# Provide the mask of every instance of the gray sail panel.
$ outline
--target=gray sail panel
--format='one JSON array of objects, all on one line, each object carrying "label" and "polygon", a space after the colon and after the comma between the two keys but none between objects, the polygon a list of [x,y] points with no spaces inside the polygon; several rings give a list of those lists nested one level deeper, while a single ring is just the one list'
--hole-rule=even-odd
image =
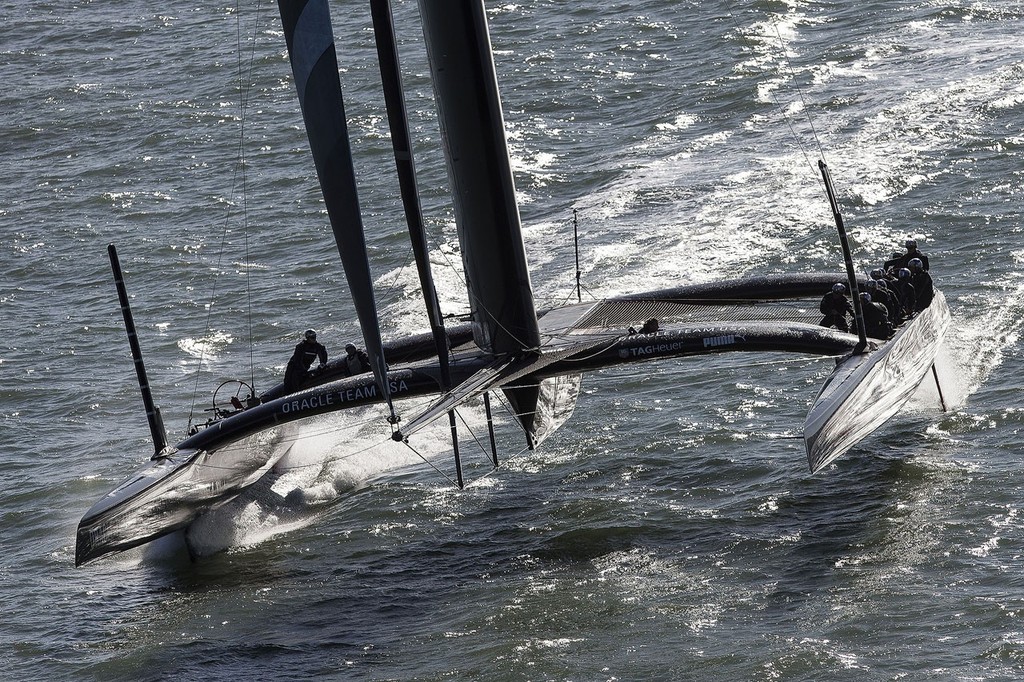
[{"label": "gray sail panel", "polygon": [[387,403],[391,407],[387,374],[358,198],[329,10],[326,0],[279,0],[279,7],[304,121],[326,206],[374,374]]},{"label": "gray sail panel", "polygon": [[477,345],[493,354],[516,353],[538,347],[540,340],[532,289],[525,253],[510,161],[505,138],[502,113],[483,3],[479,0],[444,2],[420,0],[420,9],[448,169]]}]

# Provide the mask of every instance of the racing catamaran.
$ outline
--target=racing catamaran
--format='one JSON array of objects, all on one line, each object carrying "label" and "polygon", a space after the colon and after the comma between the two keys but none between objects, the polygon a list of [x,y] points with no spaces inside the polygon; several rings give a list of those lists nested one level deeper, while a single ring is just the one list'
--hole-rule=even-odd
[{"label": "racing catamaran", "polygon": [[[821,164],[847,258],[847,273],[775,275],[683,286],[538,311],[534,304],[483,1],[419,2],[440,121],[471,310],[470,323],[444,328],[430,274],[388,1],[372,0],[371,6],[401,191],[431,328],[430,332],[384,343],[381,336],[362,226],[327,0],[280,0],[279,4],[295,82],[315,165],[373,371],[347,378],[342,360],[306,377],[299,391],[287,392],[283,385],[234,403],[176,445],[167,445],[162,423],[151,396],[115,248],[109,250],[155,449],[150,461],[85,512],[77,531],[76,566],[183,529],[270,474],[284,452],[262,446],[283,425],[358,406],[383,403],[394,440],[408,442],[426,425],[447,415],[451,426],[458,485],[463,484],[454,409],[500,389],[513,409],[530,448],[541,442],[573,408],[576,394],[550,390],[553,381],[614,365],[729,351],[807,353],[841,357],[809,411],[804,431],[810,469],[818,472],[897,412],[929,372],[950,319],[942,294],[888,340],[867,340],[861,319],[859,336],[819,326],[815,301],[839,279],[846,279],[855,295],[858,284],[826,167]],[[409,419],[399,419],[394,403],[419,395],[436,398]],[[650,318],[660,321],[657,332],[633,333],[630,327]]]}]

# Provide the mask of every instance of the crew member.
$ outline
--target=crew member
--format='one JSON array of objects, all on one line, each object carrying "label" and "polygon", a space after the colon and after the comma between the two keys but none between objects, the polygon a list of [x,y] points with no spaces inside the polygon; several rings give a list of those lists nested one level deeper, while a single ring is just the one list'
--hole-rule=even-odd
[{"label": "crew member", "polygon": [[870,294],[873,302],[882,304],[886,309],[890,323],[895,326],[901,322],[900,307],[899,303],[893,293],[889,291],[887,283],[884,279],[877,280],[869,279],[866,284],[867,290]]},{"label": "crew member", "polygon": [[864,291],[860,295],[866,335],[876,339],[887,340],[893,335],[894,329],[888,318],[888,314],[884,305],[872,301],[871,293]]},{"label": "crew member", "polygon": [[354,344],[350,343],[345,346],[346,354],[345,359],[346,375],[351,376],[371,371],[371,365],[368,356],[365,351],[358,349]]},{"label": "crew member", "polygon": [[885,262],[884,267],[887,270],[892,270],[897,271],[901,268],[905,268],[909,267],[909,261],[915,258],[922,260],[923,270],[929,270],[929,264],[927,255],[918,250],[917,240],[909,239],[905,243],[906,252],[902,254],[894,253],[892,259]]},{"label": "crew member", "polygon": [[315,330],[310,329],[305,331],[303,340],[296,345],[294,352],[287,365],[284,383],[286,392],[290,393],[300,388],[303,380],[307,375],[309,369],[315,360],[319,359],[318,368],[322,368],[326,365],[328,357],[326,348],[316,340],[317,336]]},{"label": "crew member", "polygon": [[908,264],[910,272],[910,282],[913,286],[916,294],[916,301],[915,310],[919,311],[929,306],[934,296],[934,291],[932,279],[923,261],[919,258],[912,258]]},{"label": "crew member", "polygon": [[652,318],[645,321],[641,327],[638,333],[641,334],[652,334],[657,332],[660,328],[658,320],[656,318]]},{"label": "crew member", "polygon": [[850,302],[846,295],[846,286],[841,283],[835,283],[830,291],[824,295],[820,304],[820,310],[824,317],[819,324],[824,327],[832,327],[848,333],[850,327],[846,316],[854,313]]},{"label": "crew member", "polygon": [[917,297],[915,288],[911,282],[911,271],[907,268],[900,268],[898,272],[898,279],[894,285],[894,287],[901,310],[901,318],[908,318],[914,315],[916,311],[916,301]]}]

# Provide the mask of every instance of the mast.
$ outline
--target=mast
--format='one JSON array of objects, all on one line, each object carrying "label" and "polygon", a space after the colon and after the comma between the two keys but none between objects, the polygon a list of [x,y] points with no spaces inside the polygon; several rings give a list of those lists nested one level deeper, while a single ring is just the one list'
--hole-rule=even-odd
[{"label": "mast", "polygon": [[824,181],[827,195],[839,235],[844,257],[849,286],[852,296],[859,341],[852,354],[856,355],[862,353],[867,346],[866,328],[863,313],[863,307],[860,299],[858,282],[853,263],[852,256],[843,220],[836,197],[830,173],[827,165],[823,160],[819,160],[818,164]]},{"label": "mast", "polygon": [[390,411],[389,421],[398,422],[391,399],[373,288],[358,198],[329,10],[327,0],[279,0],[279,6],[300,105],[325,202],[374,375]]},{"label": "mast", "polygon": [[[474,340],[481,349],[493,355],[517,357],[539,352],[541,339],[526,256],[493,59],[483,0],[460,0],[449,2],[418,0],[437,106],[472,316]],[[528,443],[532,448],[540,388],[534,381],[502,387],[526,434]]]}]

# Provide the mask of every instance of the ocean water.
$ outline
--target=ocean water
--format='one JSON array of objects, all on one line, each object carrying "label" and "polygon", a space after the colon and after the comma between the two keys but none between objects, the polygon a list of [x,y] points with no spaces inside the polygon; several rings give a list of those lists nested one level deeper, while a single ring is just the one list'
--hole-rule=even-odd
[{"label": "ocean water", "polygon": [[[177,2],[0,2],[0,235],[0,539],[0,674],[4,679],[201,680],[1015,680],[1024,678],[1024,485],[1020,343],[1024,306],[1021,188],[1024,177],[1024,8],[1019,2],[932,0],[909,2],[525,2],[487,5],[529,261],[540,307],[575,299],[574,211],[579,226],[583,297],[596,297],[749,274],[838,269],[842,261],[814,161],[824,154],[834,176],[859,268],[874,268],[908,237],[918,238],[954,314],[941,363],[946,413],[931,390],[826,471],[809,476],[798,430],[830,360],[786,355],[721,355],[587,374],[575,415],[535,452],[505,433],[501,469],[490,473],[483,453],[466,447],[468,489],[455,490],[444,432],[426,434],[415,453],[389,442],[378,411],[326,418],[281,436],[289,449],[280,479],[200,521],[193,532],[206,556],[192,563],[176,538],[75,569],[74,534],[80,515],[149,456],[151,448],[106,257],[106,244],[118,245],[153,389],[173,441],[210,406],[210,394],[223,381],[238,377],[263,389],[279,381],[297,334],[311,325],[334,354],[358,332],[302,130],[275,4],[216,7]],[[386,338],[427,329],[399,203],[367,6],[334,2],[332,11],[370,253]],[[394,5],[422,195],[444,313],[460,316],[467,306],[416,3],[405,0]],[[482,412],[463,410],[464,434],[482,434]]]}]

